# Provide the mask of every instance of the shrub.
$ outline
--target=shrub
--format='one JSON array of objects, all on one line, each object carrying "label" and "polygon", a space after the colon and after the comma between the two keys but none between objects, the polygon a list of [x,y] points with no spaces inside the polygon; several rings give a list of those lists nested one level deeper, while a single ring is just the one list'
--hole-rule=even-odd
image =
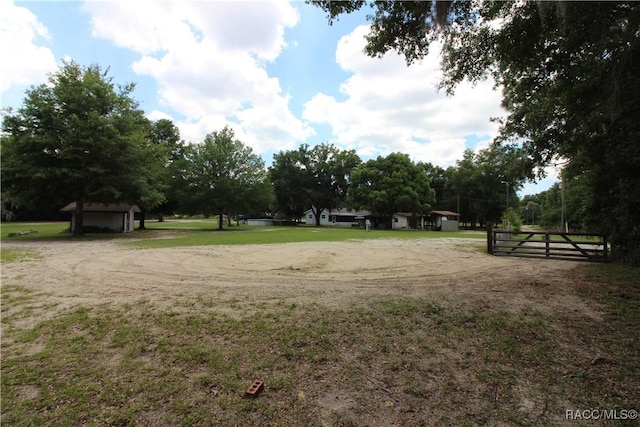
[{"label": "shrub", "polygon": [[512,208],[508,208],[502,216],[501,221],[502,219],[502,225],[504,229],[508,229],[517,233],[521,232],[522,226],[522,220],[516,210]]}]

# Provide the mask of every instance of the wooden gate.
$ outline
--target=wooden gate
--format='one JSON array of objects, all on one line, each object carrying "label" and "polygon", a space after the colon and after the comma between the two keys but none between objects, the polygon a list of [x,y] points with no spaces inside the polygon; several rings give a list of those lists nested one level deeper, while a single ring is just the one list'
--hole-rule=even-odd
[{"label": "wooden gate", "polygon": [[606,236],[598,234],[582,233],[542,232],[524,232],[516,233],[506,230],[493,230],[489,224],[487,230],[487,250],[488,254],[527,257],[605,262],[609,261],[609,249]]}]

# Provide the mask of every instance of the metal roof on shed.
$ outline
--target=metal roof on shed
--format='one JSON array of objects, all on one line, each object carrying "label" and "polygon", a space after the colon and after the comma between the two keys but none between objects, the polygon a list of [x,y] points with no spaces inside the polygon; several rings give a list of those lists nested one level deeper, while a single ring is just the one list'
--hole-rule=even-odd
[{"label": "metal roof on shed", "polygon": [[[99,203],[85,202],[83,206],[83,212],[101,212],[122,213],[130,211],[133,207],[134,212],[140,212],[140,208],[134,205],[124,204],[109,204]],[[72,202],[59,210],[62,212],[74,212],[76,209],[76,202]]]},{"label": "metal roof on shed", "polygon": [[442,210],[434,210],[427,212],[430,214],[434,214],[442,216],[461,216],[459,215],[461,214],[450,211]]}]

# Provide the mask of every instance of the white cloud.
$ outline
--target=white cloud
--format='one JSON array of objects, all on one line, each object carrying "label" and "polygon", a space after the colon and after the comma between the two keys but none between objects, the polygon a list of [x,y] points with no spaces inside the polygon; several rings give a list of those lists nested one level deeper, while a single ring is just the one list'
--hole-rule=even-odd
[{"label": "white cloud", "polygon": [[407,67],[403,57],[393,52],[388,53],[382,58],[371,58],[362,53],[365,43],[364,36],[368,31],[368,27],[360,26],[341,39],[336,49],[336,60],[340,67],[353,73],[340,87],[344,100],[320,93],[313,97],[305,106],[303,118],[313,123],[326,123],[331,126],[338,143],[357,150],[362,156],[384,155],[394,151],[409,153],[414,160],[427,161],[444,166],[452,165],[462,157],[468,137],[485,140],[491,139],[497,132],[497,125],[488,121],[491,117],[503,115],[500,105],[501,93],[494,91],[492,82],[481,83],[474,87],[466,83],[461,84],[452,98],[436,90],[436,85],[441,76],[438,46],[432,45],[430,55],[421,62]]},{"label": "white cloud", "polygon": [[145,54],[170,50],[172,48],[178,48],[181,44],[194,41],[195,37],[188,24],[184,19],[184,8],[179,7],[181,3],[171,2],[154,2],[146,0],[132,1],[121,0],[108,2],[96,1],[89,1],[84,4],[84,10],[90,14],[90,21],[93,36],[109,40],[118,46],[123,47]]},{"label": "white cloud", "polygon": [[194,26],[200,30],[205,38],[220,42],[218,46],[221,51],[230,53],[237,52],[248,52],[263,60],[275,60],[285,45],[284,36],[284,28],[296,25],[299,19],[296,9],[286,2],[280,1],[228,1],[226,2],[202,2],[190,3],[187,7],[191,8],[190,19]]},{"label": "white cloud", "polygon": [[266,62],[276,59],[285,46],[284,31],[299,21],[297,10],[286,2],[261,1],[257,2],[126,2],[87,2],[85,8],[91,15],[93,34],[139,53],[141,57],[131,65],[138,75],[152,76],[158,84],[161,105],[177,117],[176,124],[185,140],[201,141],[205,135],[222,127],[228,123],[236,130],[236,135],[259,152],[265,151],[268,146],[281,145],[288,146],[313,134],[313,130],[293,115],[288,106],[289,96],[282,91],[279,80],[269,76],[265,68]]},{"label": "white cloud", "polygon": [[17,6],[10,0],[0,0],[0,45],[0,56],[2,60],[0,64],[0,93],[16,86],[25,86],[42,83],[46,80],[48,74],[56,70],[57,66],[52,50],[40,43],[48,41],[50,36],[46,27],[39,21],[35,15],[26,8]]}]

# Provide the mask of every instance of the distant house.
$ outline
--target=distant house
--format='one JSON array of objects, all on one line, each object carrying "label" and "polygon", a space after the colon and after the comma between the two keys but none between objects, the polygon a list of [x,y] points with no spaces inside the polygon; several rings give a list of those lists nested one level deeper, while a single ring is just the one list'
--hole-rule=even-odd
[{"label": "distant house", "polygon": [[[356,225],[364,226],[365,217],[371,214],[367,211],[356,211],[352,209],[340,208],[339,209],[325,210],[321,212],[320,219],[320,225],[335,226],[341,226],[350,227]],[[305,211],[306,225],[315,225],[316,223],[315,216],[312,209]]]},{"label": "distant house", "polygon": [[[335,226],[357,226],[364,227],[365,220],[369,220],[373,228],[388,228],[389,226],[393,229],[429,229],[447,231],[457,231],[459,214],[451,211],[429,211],[424,215],[401,212],[394,213],[391,217],[375,215],[368,211],[356,211],[351,209],[341,208],[342,209],[326,210],[321,213],[320,221],[320,225]],[[305,211],[306,225],[316,225],[315,216],[312,209]]]},{"label": "distant house", "polygon": [[[93,203],[85,202],[83,206],[83,228],[87,231],[107,231],[124,233],[134,231],[134,214],[141,211],[137,206],[125,204],[111,204]],[[76,209],[76,202],[71,202],[59,211],[71,213],[71,232],[75,232],[75,215],[73,215]]]},{"label": "distant house", "polygon": [[414,215],[409,213],[404,213],[398,212],[393,215],[392,220],[392,229],[420,228],[420,224],[412,224]]},{"label": "distant house", "polygon": [[459,228],[459,218],[460,214],[454,212],[448,211],[433,210],[427,213],[427,219],[431,225],[431,228],[438,231],[457,231]]}]

